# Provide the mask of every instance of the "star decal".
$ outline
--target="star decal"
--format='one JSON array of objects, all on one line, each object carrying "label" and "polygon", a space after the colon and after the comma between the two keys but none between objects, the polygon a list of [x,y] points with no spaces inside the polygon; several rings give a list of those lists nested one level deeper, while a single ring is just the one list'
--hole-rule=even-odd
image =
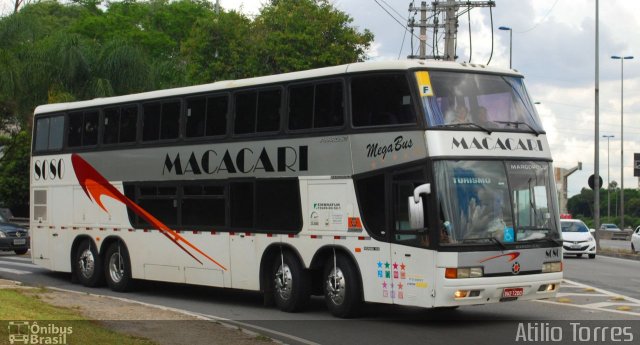
[{"label": "star decal", "polygon": [[382,262],[380,261],[377,262],[377,267],[380,268],[382,268]]},{"label": "star decal", "polygon": [[405,270],[406,265],[405,267],[404,263],[401,263],[400,268],[401,266],[401,270]]},{"label": "star decal", "polygon": [[398,285],[398,289],[401,290],[402,290],[403,286],[404,285],[400,282]]},{"label": "star decal", "polygon": [[386,269],[390,268],[390,264],[387,262],[385,262],[385,268],[388,268]]},{"label": "star decal", "polygon": [[387,285],[386,280],[385,282],[384,280],[382,285],[385,290],[387,287]]},{"label": "star decal", "polygon": [[394,270],[397,270],[398,266],[398,264],[394,262],[393,265]]}]

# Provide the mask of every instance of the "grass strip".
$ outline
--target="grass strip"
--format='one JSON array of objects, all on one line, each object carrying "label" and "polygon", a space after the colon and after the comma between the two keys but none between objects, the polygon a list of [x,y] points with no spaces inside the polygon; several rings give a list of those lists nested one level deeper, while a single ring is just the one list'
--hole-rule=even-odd
[{"label": "grass strip", "polygon": [[29,333],[29,337],[34,335],[30,330],[35,330],[41,343],[48,343],[47,339],[51,341],[64,341],[68,344],[114,344],[137,345],[151,345],[155,343],[147,339],[121,334],[104,327],[96,321],[84,318],[74,310],[53,306],[42,301],[38,296],[23,290],[0,289],[0,345],[10,344],[10,334],[16,334],[17,327],[10,322],[25,321],[29,324],[20,327],[21,334]]}]

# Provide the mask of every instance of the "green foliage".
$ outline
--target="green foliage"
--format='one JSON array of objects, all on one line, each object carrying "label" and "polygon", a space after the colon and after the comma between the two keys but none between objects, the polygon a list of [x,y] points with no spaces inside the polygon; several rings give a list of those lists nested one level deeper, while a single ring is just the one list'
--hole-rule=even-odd
[{"label": "green foliage", "polygon": [[[574,218],[583,220],[589,227],[594,227],[593,214],[593,206],[594,194],[592,190],[588,188],[583,188],[580,194],[574,196],[568,199],[567,206],[568,211]],[[621,225],[619,208],[620,188],[614,188],[609,191],[610,195],[610,216],[607,216],[609,212],[609,208],[607,198],[607,189],[600,189],[600,223],[611,223]],[[625,201],[624,205],[625,211],[625,227],[635,227],[640,225],[640,191],[633,189],[625,189],[624,192]]]},{"label": "green foliage", "polygon": [[3,155],[0,159],[0,199],[3,205],[12,209],[16,215],[24,215],[28,214],[28,209],[25,209],[29,201],[30,141],[31,135],[25,131],[22,131],[10,137],[0,137],[0,141],[3,145]]},{"label": "green foliage", "polygon": [[19,12],[0,18],[0,134],[5,156],[0,161],[0,202],[25,208],[28,202],[29,144],[33,110],[40,104],[75,101],[211,82],[223,79],[234,79],[328,66],[365,60],[373,36],[367,29],[362,32],[352,26],[352,18],[333,7],[328,0],[273,0],[268,2],[254,20],[236,11],[216,11],[209,0],[165,0],[106,2],[98,0],[74,0],[70,3],[61,4],[55,0],[42,0],[23,6]]}]

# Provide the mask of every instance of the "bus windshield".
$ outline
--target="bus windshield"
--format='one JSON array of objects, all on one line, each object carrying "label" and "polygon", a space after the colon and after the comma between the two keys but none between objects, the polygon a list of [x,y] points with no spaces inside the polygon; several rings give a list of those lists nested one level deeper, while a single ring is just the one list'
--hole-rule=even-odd
[{"label": "bus windshield", "polygon": [[435,163],[436,183],[438,187],[437,195],[441,206],[442,225],[446,235],[443,240],[444,244],[466,244],[498,241],[502,244],[540,240],[559,240],[560,235],[553,212],[557,203],[552,187],[550,165],[546,162],[524,161],[440,161]]},{"label": "bus windshield", "polygon": [[428,125],[432,127],[451,127],[455,128],[478,127],[490,130],[502,129],[511,131],[542,132],[542,127],[536,111],[528,95],[521,77],[438,71],[431,71],[429,77],[432,91],[422,95],[422,102]]}]

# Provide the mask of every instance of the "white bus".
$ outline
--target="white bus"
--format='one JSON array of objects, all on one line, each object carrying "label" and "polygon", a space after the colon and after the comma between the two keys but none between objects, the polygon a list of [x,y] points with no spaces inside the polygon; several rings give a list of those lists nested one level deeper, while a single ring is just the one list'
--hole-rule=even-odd
[{"label": "white bus", "polygon": [[550,150],[540,121],[518,72],[483,66],[445,62],[398,61],[358,63],[306,71],[69,103],[42,105],[35,110],[31,173],[31,247],[33,263],[55,271],[70,272],[73,280],[91,287],[106,283],[115,291],[126,291],[139,279],[261,291],[266,302],[289,312],[302,310],[311,295],[324,295],[328,309],[338,317],[354,316],[363,301],[433,308],[554,297],[562,278],[559,219]]}]

